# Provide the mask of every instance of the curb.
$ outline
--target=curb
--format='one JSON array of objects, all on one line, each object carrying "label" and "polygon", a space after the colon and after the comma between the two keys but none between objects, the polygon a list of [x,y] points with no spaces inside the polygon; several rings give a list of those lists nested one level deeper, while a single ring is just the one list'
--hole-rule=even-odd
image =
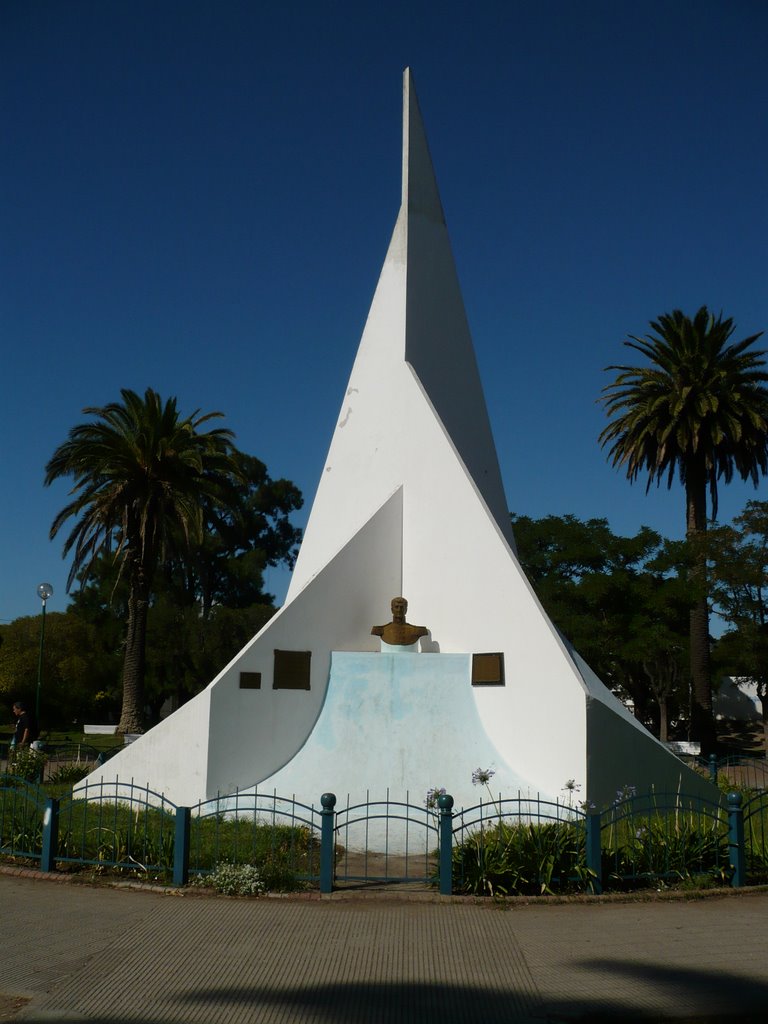
[{"label": "curb", "polygon": [[[737,898],[768,894],[768,884],[735,888],[722,888],[679,890],[649,890],[631,893],[588,894],[533,896],[487,897],[468,894],[442,895],[434,891],[412,891],[395,888],[343,889],[325,894],[316,890],[282,893],[265,893],[261,898],[303,902],[367,902],[453,904],[481,906],[505,910],[527,907],[560,906],[564,905],[585,906],[661,902],[688,902],[719,898]],[[140,891],[175,897],[230,900],[235,899],[253,899],[254,897],[224,896],[215,892],[195,887],[178,887],[125,879],[84,877],[83,873],[67,872],[44,872],[36,868],[0,863],[0,875],[4,875],[57,884],[70,884],[88,887]]]}]

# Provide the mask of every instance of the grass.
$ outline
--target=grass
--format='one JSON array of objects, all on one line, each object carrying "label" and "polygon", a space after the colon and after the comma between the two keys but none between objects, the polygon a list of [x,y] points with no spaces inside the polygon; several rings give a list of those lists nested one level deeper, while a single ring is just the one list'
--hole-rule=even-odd
[{"label": "grass", "polygon": [[53,747],[71,744],[79,744],[93,748],[100,752],[110,750],[116,747],[122,747],[124,743],[123,736],[98,734],[88,734],[76,729],[69,730],[44,730],[41,734],[41,739],[46,746]]},{"label": "grass", "polygon": [[192,818],[190,852],[190,869],[201,873],[213,869],[218,863],[246,863],[294,866],[309,875],[319,872],[319,837],[308,826],[264,821],[252,814],[234,816],[218,815]]},{"label": "grass", "polygon": [[[70,728],[72,729],[42,730],[40,737],[41,741],[48,746],[59,746],[69,744],[81,744],[95,748],[99,751],[111,749],[115,747],[123,747],[123,736],[96,734],[86,734],[78,728]],[[0,733],[0,746],[6,747],[10,742],[13,736],[13,730],[5,733]]]},{"label": "grass", "polygon": [[[42,821],[47,797],[59,799],[58,868],[123,874],[166,881],[172,877],[176,831],[175,807],[148,803],[145,791],[127,786],[93,793],[89,801],[73,793],[71,782],[62,771],[57,780],[39,784],[0,775],[0,857],[39,859],[42,846]],[[715,804],[686,805],[682,798],[636,797],[619,801],[600,816],[603,891],[627,892],[645,888],[698,888],[730,884],[732,873],[727,814]],[[205,804],[191,816],[189,867],[190,877],[212,877],[222,864],[254,866],[269,890],[292,890],[319,876],[320,846],[312,812],[277,798],[240,795]],[[507,816],[501,821],[494,817],[453,844],[454,891],[499,896],[589,892],[595,876],[586,868],[584,819],[574,815],[570,820],[538,822]],[[751,793],[743,798],[746,884],[768,883],[768,793]]]},{"label": "grass", "polygon": [[[73,793],[71,785],[26,783],[8,776],[0,778],[0,856],[38,858],[42,848],[42,820],[46,799],[52,796],[60,801],[58,831],[57,863],[60,868],[137,876],[167,882],[173,873],[176,829],[175,808],[147,804],[144,790],[124,787],[119,798],[84,799]],[[256,866],[265,887],[272,891],[294,891],[319,873],[319,841],[315,832],[305,824],[293,824],[273,812],[268,817],[254,810],[191,817],[190,875],[213,874],[222,863]]]}]

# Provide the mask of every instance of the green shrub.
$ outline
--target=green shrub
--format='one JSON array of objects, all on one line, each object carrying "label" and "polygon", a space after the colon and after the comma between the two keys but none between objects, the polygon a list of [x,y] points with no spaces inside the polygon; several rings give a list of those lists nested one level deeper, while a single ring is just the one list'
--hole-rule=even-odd
[{"label": "green shrub", "polygon": [[42,847],[42,830],[43,804],[40,787],[26,782],[14,776],[5,776],[0,779],[0,855],[26,857],[31,854],[39,853]]},{"label": "green shrub", "polygon": [[[294,875],[311,875],[317,872],[319,857],[319,839],[316,833],[306,826],[264,821],[252,815],[227,816],[223,814],[191,818],[190,863],[194,871],[212,870],[218,863],[239,863],[256,864],[262,869],[271,871],[274,877],[286,876],[289,871]],[[270,888],[285,888],[271,885]]]},{"label": "green shrub", "polygon": [[290,862],[282,858],[269,859],[258,866],[266,890],[272,892],[292,892],[301,891],[307,888],[306,883],[300,880],[295,869]]},{"label": "green shrub", "polygon": [[602,866],[604,886],[611,889],[639,888],[657,881],[690,884],[690,880],[708,878],[712,884],[727,884],[731,875],[726,821],[681,808],[671,808],[663,812],[635,814],[627,813],[603,830]]},{"label": "green shrub", "polygon": [[47,785],[52,786],[61,787],[66,786],[71,788],[74,784],[82,780],[92,769],[92,767],[78,762],[73,762],[60,765],[55,772],[51,773],[47,780]]},{"label": "green shrub", "polygon": [[530,823],[510,823],[502,821],[493,826],[482,828],[471,834],[455,847],[453,853],[454,889],[479,895],[531,895],[552,894],[556,889],[561,892],[583,891],[589,888],[592,874],[585,866],[584,829],[570,822]]},{"label": "green shrub", "polygon": [[21,748],[12,748],[9,753],[8,764],[8,772],[27,781],[36,781],[41,778],[48,757],[42,752],[26,747]]},{"label": "green shrub", "polygon": [[159,808],[137,802],[131,803],[120,801],[90,801],[69,795],[70,799],[62,799],[59,823],[58,857],[63,859],[93,865],[98,872],[133,873],[146,876],[150,873],[169,874],[173,867],[175,831],[173,816]]}]

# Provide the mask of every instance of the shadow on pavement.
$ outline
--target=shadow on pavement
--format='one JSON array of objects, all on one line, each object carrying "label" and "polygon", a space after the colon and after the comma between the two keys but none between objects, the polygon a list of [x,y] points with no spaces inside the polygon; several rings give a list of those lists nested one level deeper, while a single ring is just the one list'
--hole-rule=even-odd
[{"label": "shadow on pavement", "polygon": [[[607,976],[623,975],[629,983],[644,982],[647,990],[653,990],[659,1000],[660,991],[669,992],[670,1014],[666,1016],[634,1006],[628,1001],[595,1002],[565,1003],[548,1002],[547,1009],[552,1021],[588,1021],[598,1023],[604,1021],[641,1021],[674,1020],[682,1024],[693,1022],[697,1024],[725,1024],[732,1021],[741,1024],[763,1024],[768,1018],[768,984],[723,970],[714,973],[709,970],[670,966],[663,964],[642,964],[630,960],[593,959],[574,962],[570,966],[595,973],[595,990],[615,988],[615,984],[606,985]],[[707,1008],[686,1016],[682,1005],[687,997]],[[671,1007],[675,1004],[679,1007],[673,1015]]]},{"label": "shadow on pavement", "polygon": [[[244,986],[209,987],[173,994],[156,1015],[130,1018],[130,1024],[162,1024],[186,1020],[184,1006],[188,1007],[189,1019],[214,1024],[234,1020],[256,1024],[264,1018],[297,1024],[310,1019],[317,1024],[500,1024],[559,1024],[579,1022],[599,1024],[672,1022],[686,1024],[765,1024],[768,1004],[768,985],[724,972],[713,974],[702,970],[673,968],[663,965],[639,965],[630,961],[588,960],[573,966],[595,973],[595,998],[548,1002],[545,1008],[534,992],[513,987],[491,990],[473,985],[441,985],[374,982],[307,986],[301,988]],[[625,975],[629,986],[643,981],[645,992],[653,992],[658,1005],[660,989],[670,994],[668,1014],[639,1007],[630,987],[625,998],[599,999],[599,992],[615,991],[615,984],[606,983],[606,975]],[[28,1024],[48,1024],[52,1021],[83,1022],[97,1018],[76,1013],[36,1016],[31,1006],[27,1014],[0,1016],[0,1021],[17,1019]],[[97,1017],[101,1024],[129,1024],[129,1019],[119,1015]],[[685,1014],[684,1003],[689,1000],[707,1010]]]}]

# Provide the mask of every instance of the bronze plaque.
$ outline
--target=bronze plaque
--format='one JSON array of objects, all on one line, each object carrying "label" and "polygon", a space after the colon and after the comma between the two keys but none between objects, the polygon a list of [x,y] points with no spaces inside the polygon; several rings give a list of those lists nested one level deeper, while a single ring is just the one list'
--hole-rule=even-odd
[{"label": "bronze plaque", "polygon": [[497,653],[479,653],[473,654],[472,667],[472,685],[505,685],[504,670],[504,656],[502,651]]},{"label": "bronze plaque", "polygon": [[261,689],[261,672],[240,672],[239,681],[239,687],[242,689]]},{"label": "bronze plaque", "polygon": [[295,689],[310,690],[310,671],[311,651],[289,651],[274,649],[274,658],[273,689]]}]

